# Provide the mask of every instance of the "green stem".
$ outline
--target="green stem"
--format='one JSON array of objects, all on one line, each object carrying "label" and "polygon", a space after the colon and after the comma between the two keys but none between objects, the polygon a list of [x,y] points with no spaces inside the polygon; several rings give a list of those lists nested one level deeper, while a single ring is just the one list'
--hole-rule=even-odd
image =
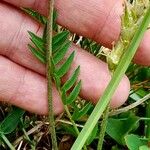
[{"label": "green stem", "polygon": [[144,117],[140,118],[140,121],[150,121],[150,118],[147,118]]},{"label": "green stem", "polygon": [[35,145],[30,139],[25,129],[23,127],[22,129],[24,134],[27,140],[30,142],[31,150],[35,150]]},{"label": "green stem", "polygon": [[7,145],[11,150],[15,150],[15,147],[12,145],[4,134],[1,134],[1,137]]},{"label": "green stem", "polygon": [[[146,128],[146,138],[150,139],[150,121],[149,123],[150,120],[147,120],[145,124]],[[146,117],[149,118],[150,118],[150,100],[149,100],[147,105],[146,108]]]},{"label": "green stem", "polygon": [[80,132],[79,131],[73,119],[72,118],[72,117],[67,106],[65,105],[64,104],[64,108],[67,114],[67,115],[69,118],[74,128],[76,133],[77,133],[78,136]]},{"label": "green stem", "polygon": [[109,84],[104,92],[102,96],[99,100],[93,111],[85,125],[75,142],[72,147],[71,150],[78,150],[82,149],[83,146],[87,139],[91,133],[96,124],[106,108],[110,101],[119,84],[125,73],[129,65],[132,60],[141,41],[148,26],[150,21],[150,17],[149,12],[150,12],[150,8],[149,7],[139,28],[136,32],[128,48],[122,57],[122,58],[119,63]]},{"label": "green stem", "polygon": [[[72,118],[72,116],[67,106],[68,105],[64,105],[64,108],[67,115],[72,124],[73,127],[77,135],[79,135],[79,133],[80,133],[76,124]],[[60,95],[62,95],[61,88],[59,87],[57,87]],[[88,149],[85,147],[87,146],[82,147],[84,148],[84,150]]]},{"label": "green stem", "polygon": [[[79,131],[73,119],[72,118],[72,117],[68,108],[65,104],[64,107],[64,108],[67,114],[67,115],[69,118],[74,128],[77,135],[79,135],[80,132]],[[87,150],[86,146],[84,144],[83,149],[86,150]]]},{"label": "green stem", "polygon": [[102,150],[104,138],[106,130],[107,125],[107,121],[109,114],[109,105],[108,105],[103,115],[104,115],[103,118],[102,122],[101,127],[99,138],[97,150]]},{"label": "green stem", "polygon": [[[138,106],[139,105],[140,105],[149,99],[150,99],[150,94],[147,94],[146,96],[135,102],[125,107],[112,111],[109,113],[109,116],[112,116],[117,115],[121,113],[126,112]],[[150,107],[149,106],[149,108],[150,108]]]},{"label": "green stem", "polygon": [[49,127],[51,135],[52,142],[52,146],[54,150],[58,150],[57,143],[56,133],[55,128],[55,124],[53,108],[52,90],[52,74],[51,69],[52,63],[51,65],[52,59],[52,44],[53,28],[53,18],[54,4],[54,0],[49,0],[48,3],[48,8],[49,12],[47,26],[47,31],[46,35],[47,33],[46,40],[47,40],[46,47],[47,52],[46,59],[47,75],[48,84],[47,82],[48,96],[48,107],[49,105],[48,112],[48,117],[50,125]]}]

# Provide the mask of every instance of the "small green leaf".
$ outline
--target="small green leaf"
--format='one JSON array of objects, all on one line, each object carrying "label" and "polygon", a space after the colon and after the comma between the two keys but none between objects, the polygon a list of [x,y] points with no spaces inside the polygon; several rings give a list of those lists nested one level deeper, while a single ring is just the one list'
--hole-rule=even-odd
[{"label": "small green leaf", "polygon": [[92,108],[92,104],[90,103],[87,104],[80,110],[74,112],[72,116],[72,119],[76,121],[77,120],[78,120],[82,117]]},{"label": "small green leaf", "polygon": [[30,39],[34,44],[36,47],[37,48],[38,48],[44,56],[45,52],[45,44],[44,40],[33,33],[29,31],[28,32],[31,37],[31,39]]},{"label": "small green leaf", "polygon": [[72,63],[74,58],[75,52],[72,52],[71,54],[67,59],[63,65],[58,69],[56,71],[57,76],[61,77],[65,75],[68,71],[71,66]]},{"label": "small green leaf", "polygon": [[63,58],[68,50],[70,46],[71,41],[70,43],[70,41],[64,44],[63,45],[53,56],[54,65],[55,64],[56,64],[63,59]]},{"label": "small green leaf", "polygon": [[139,147],[145,144],[141,139],[140,141],[140,139],[137,135],[129,134],[131,135],[127,135],[125,136],[125,140],[126,144],[129,149],[130,150],[139,150]]},{"label": "small green leaf", "polygon": [[41,62],[45,64],[46,62],[46,58],[45,57],[41,52],[37,50],[29,44],[28,45],[28,46],[31,51]]},{"label": "small green leaf", "polygon": [[14,108],[12,112],[6,117],[0,125],[0,132],[4,134],[8,134],[12,132],[16,129],[17,126],[20,121],[20,119],[23,115],[25,112],[25,111],[19,108]]},{"label": "small green leaf", "polygon": [[56,87],[60,87],[61,86],[61,82],[60,78],[56,75],[54,75],[54,79],[55,81]]},{"label": "small green leaf", "polygon": [[54,10],[53,15],[53,30],[56,31],[57,31],[58,27],[57,23],[56,22],[57,17],[58,15],[56,10]]},{"label": "small green leaf", "polygon": [[35,11],[30,8],[21,8],[24,12],[28,14],[40,23],[45,25],[47,21],[47,18],[46,17],[42,15],[38,12]]},{"label": "small green leaf", "polygon": [[66,81],[64,85],[63,84],[62,89],[65,89],[63,90],[67,91],[74,85],[77,80],[80,70],[80,66],[78,66],[78,67],[74,72],[70,79]]},{"label": "small green leaf", "polygon": [[78,82],[78,83],[74,88],[70,94],[69,97],[68,96],[65,104],[67,105],[70,104],[75,101],[80,92],[81,86],[81,81]]},{"label": "small green leaf", "polygon": [[64,31],[60,33],[59,33],[54,36],[52,42],[53,40],[52,44],[53,52],[54,54],[62,45],[62,43],[63,45],[65,41],[68,40],[69,32],[68,31]]},{"label": "small green leaf", "polygon": [[135,126],[135,124],[136,126],[139,120],[139,117],[131,115],[130,117],[129,117],[125,120],[121,120],[110,118],[108,119],[106,133],[119,143],[119,144],[124,145],[125,143],[124,138],[130,131],[134,130]]}]

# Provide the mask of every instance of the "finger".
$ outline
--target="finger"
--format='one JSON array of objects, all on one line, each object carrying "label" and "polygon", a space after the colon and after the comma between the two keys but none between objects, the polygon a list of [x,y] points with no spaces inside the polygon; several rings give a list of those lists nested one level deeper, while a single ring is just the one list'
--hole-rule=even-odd
[{"label": "finger", "polygon": [[[0,75],[1,73],[0,82],[0,100],[17,106],[32,112],[40,114],[47,114],[48,110],[47,95],[47,89],[46,82],[45,78],[41,76],[14,63],[2,56],[0,56]],[[56,88],[53,85],[53,90],[54,108],[55,114],[61,113],[63,110],[62,104]]]},{"label": "finger", "polygon": [[[123,10],[122,3],[123,0],[89,0],[91,1],[83,0],[75,0],[77,1],[71,0],[57,0],[55,6],[58,11],[58,20],[57,18],[58,23],[67,28],[73,32],[75,32],[86,37],[88,37],[98,42],[107,47],[111,47],[113,42],[117,40],[119,35],[120,29],[120,17],[122,13]],[[144,38],[134,60],[137,63],[144,65],[150,66],[150,44],[148,44],[150,40],[150,31],[149,29],[146,33]],[[22,0],[20,3],[20,0],[4,0],[6,1],[17,6],[28,7],[32,8],[42,13],[46,14],[47,12],[47,0]]]},{"label": "finger", "polygon": [[[15,11],[15,9],[8,7],[5,5],[1,5],[1,9],[0,13],[2,10],[4,16],[4,12],[8,12],[5,15],[5,20],[7,23],[3,22],[3,24],[0,24],[1,26],[0,31],[3,35],[0,40],[0,53],[11,59],[15,62],[33,70],[39,73],[44,74],[45,72],[45,67],[38,62],[29,51],[27,47],[29,40],[27,31],[29,30],[30,31],[37,32],[37,34],[41,34],[41,27],[39,31],[39,25],[35,22],[31,21],[31,19],[27,17],[23,17],[26,15],[21,14],[17,11]],[[110,79],[110,75],[108,70],[106,64],[101,61],[95,57],[83,50],[79,48],[72,45],[72,47],[69,51],[76,50],[76,54],[73,67],[72,67],[71,71],[79,65],[81,69],[80,78],[82,81],[82,86],[81,95],[82,97],[93,101],[96,102],[102,94],[108,84],[108,83]],[[113,106],[117,107],[124,103],[128,96],[130,87],[129,82],[127,78],[124,78],[120,84],[120,86],[116,92],[113,98]],[[121,90],[123,94],[120,97],[120,95]],[[0,17],[2,17],[1,14]],[[16,21],[11,21],[14,20]],[[15,30],[18,29],[20,30]],[[90,80],[90,85],[89,83]]]}]

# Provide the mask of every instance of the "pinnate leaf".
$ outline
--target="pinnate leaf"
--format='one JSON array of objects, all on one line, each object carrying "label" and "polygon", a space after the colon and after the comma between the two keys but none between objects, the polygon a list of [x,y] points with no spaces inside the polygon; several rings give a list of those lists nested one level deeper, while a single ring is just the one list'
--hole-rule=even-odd
[{"label": "pinnate leaf", "polygon": [[46,57],[38,50],[34,48],[34,47],[29,44],[28,45],[28,46],[31,51],[41,62],[45,64],[46,60]]},{"label": "pinnate leaf", "polygon": [[68,39],[69,33],[68,31],[64,31],[62,32],[61,32],[57,34],[53,37],[52,42],[53,53],[55,53],[66,41]]},{"label": "pinnate leaf", "polygon": [[64,85],[62,87],[63,90],[68,91],[75,83],[77,81],[80,69],[80,66],[78,66],[78,67],[74,72],[70,79],[66,81]]},{"label": "pinnate leaf", "polygon": [[74,120],[78,120],[86,114],[87,114],[88,111],[93,107],[91,103],[87,103],[81,110],[78,109],[77,111],[76,109],[72,116],[73,121]]},{"label": "pinnate leaf", "polygon": [[55,72],[57,76],[61,77],[65,75],[67,73],[70,68],[74,58],[75,52],[72,52],[65,62],[64,63],[60,68],[55,71],[57,72]]},{"label": "pinnate leaf", "polygon": [[54,65],[55,64],[56,64],[62,60],[63,60],[64,57],[70,46],[71,42],[69,42],[71,41],[67,42],[64,44],[63,45],[53,56]]},{"label": "pinnate leaf", "polygon": [[79,81],[72,91],[68,97],[67,97],[65,105],[66,103],[66,105],[70,104],[75,101],[77,97],[79,94],[81,87],[81,81]]},{"label": "pinnate leaf", "polygon": [[32,41],[36,48],[38,48],[44,55],[45,53],[45,44],[44,40],[33,33],[29,31],[30,32],[28,32],[31,38],[29,39]]}]

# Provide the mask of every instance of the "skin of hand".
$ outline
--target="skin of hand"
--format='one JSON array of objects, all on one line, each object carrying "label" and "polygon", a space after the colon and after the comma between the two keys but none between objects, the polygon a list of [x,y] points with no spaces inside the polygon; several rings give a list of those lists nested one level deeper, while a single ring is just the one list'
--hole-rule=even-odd
[{"label": "skin of hand", "polygon": [[[18,7],[27,7],[35,10],[46,16],[47,14],[47,0],[1,0],[0,5],[0,75],[1,73],[0,82],[0,100],[17,106],[38,114],[47,114],[48,110],[47,97],[47,88],[45,74],[45,66],[38,61],[31,53],[26,46],[30,41],[27,31],[31,31],[41,36],[43,31],[43,26],[39,24],[34,20],[22,12]],[[118,38],[120,30],[120,19],[123,9],[121,0],[75,0],[55,0],[55,7],[58,13],[57,23],[82,36],[90,38],[103,45],[110,48],[113,42]],[[100,60],[73,44],[71,45],[70,52],[75,49],[76,55],[73,64],[68,74],[64,78],[65,81],[74,69],[76,67],[80,65],[81,69],[79,77],[82,81],[82,88],[80,93],[81,97],[96,103],[97,101],[104,91],[109,82],[111,77],[106,64]],[[148,44],[150,39],[150,29],[145,34],[134,60],[137,63],[144,65],[150,66],[150,44]],[[123,104],[129,95],[130,85],[128,78],[124,76],[117,89],[112,99],[111,104],[112,107],[118,107]],[[53,84],[53,94],[55,115],[63,112],[63,107],[58,92]]]}]

